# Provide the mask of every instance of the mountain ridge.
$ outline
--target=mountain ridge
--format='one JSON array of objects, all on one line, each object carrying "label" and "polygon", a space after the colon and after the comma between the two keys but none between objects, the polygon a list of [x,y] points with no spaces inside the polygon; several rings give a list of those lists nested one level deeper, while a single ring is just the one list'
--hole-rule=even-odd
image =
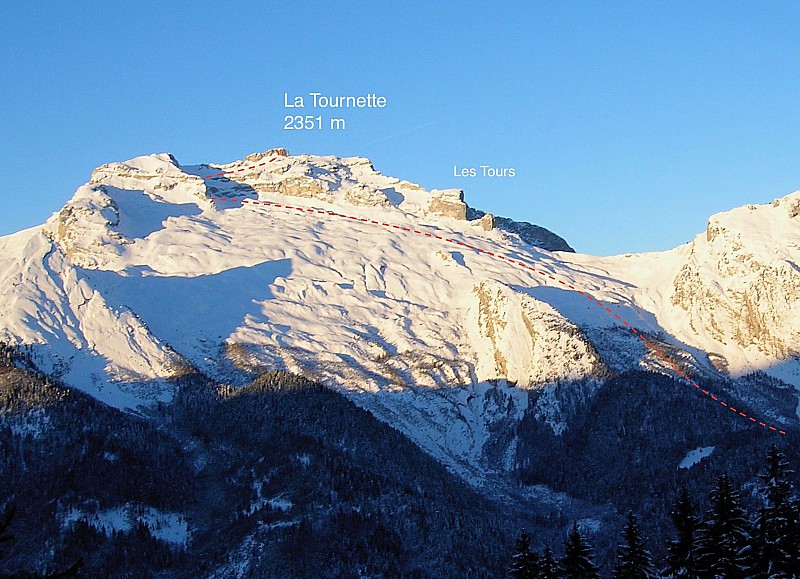
[{"label": "mountain ridge", "polygon": [[[677,366],[694,376],[739,375],[785,363],[778,377],[800,386],[794,352],[775,346],[792,343],[800,323],[781,325],[777,336],[759,331],[742,334],[735,319],[718,320],[714,312],[731,298],[722,284],[737,274],[711,276],[721,292],[682,291],[712,256],[721,264],[726,248],[705,251],[705,244],[728,240],[733,252],[745,252],[738,214],[712,217],[706,237],[667,252],[599,258],[534,246],[539,229],[505,226],[466,205],[461,190],[426,190],[414,184],[380,174],[367,159],[290,155],[274,149],[229,164],[181,166],[172,155],[160,154],[102,166],[43,227],[0,239],[10,264],[0,275],[6,282],[0,339],[33,346],[41,369],[113,405],[130,408],[172,399],[174,379],[190,368],[237,385],[268,369],[287,370],[333,387],[400,429],[455,471],[477,483],[502,466],[486,464],[485,451],[498,425],[517,422],[528,409],[539,414],[556,433],[568,428],[550,394],[529,401],[531,392],[552,392],[557,383],[602,379],[608,374],[642,367],[675,376]],[[800,293],[800,284],[790,268],[781,270],[784,292],[768,294],[773,319],[790,310]],[[791,212],[797,192],[769,207],[784,212],[783,237],[799,226]],[[764,248],[783,239],[772,235],[744,266],[774,261]],[[787,244],[780,256],[794,264],[797,248]],[[657,346],[658,356],[641,346],[642,337]],[[621,318],[638,333],[618,333]],[[795,418],[772,416],[781,429]],[[408,240],[409,231],[438,242]],[[606,319],[598,318],[598,303],[609,310]],[[755,289],[764,295],[765,274]],[[668,354],[680,364],[663,365]],[[757,341],[753,348],[735,339]]]}]

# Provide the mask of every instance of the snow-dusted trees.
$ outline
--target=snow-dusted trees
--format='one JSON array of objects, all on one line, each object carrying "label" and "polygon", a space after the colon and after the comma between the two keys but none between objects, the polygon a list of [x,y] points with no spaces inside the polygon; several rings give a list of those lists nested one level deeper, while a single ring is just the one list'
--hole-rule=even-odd
[{"label": "snow-dusted trees", "polygon": [[656,577],[650,553],[647,551],[637,519],[633,513],[629,513],[622,535],[622,543],[619,547],[612,577],[616,579],[650,579]]},{"label": "snow-dusted trees", "polygon": [[793,498],[793,489],[789,477],[793,473],[783,453],[772,443],[767,453],[767,469],[759,478],[762,484],[761,492],[765,504],[759,511],[754,523],[751,576],[773,579],[784,579],[800,577],[800,502]]},{"label": "snow-dusted trees", "polygon": [[[681,487],[678,497],[669,513],[675,531],[666,543],[665,560],[659,560],[661,572],[657,572],[637,517],[629,512],[613,567],[608,562],[602,571],[616,579],[661,577],[672,579],[791,579],[800,578],[800,501],[793,483],[797,479],[784,454],[773,443],[767,452],[764,470],[758,477],[758,492],[751,492],[743,499],[730,477],[726,473],[718,476],[708,498],[708,508],[702,517],[698,516],[698,506],[688,487]],[[567,536],[562,558],[555,558],[548,546],[542,553],[531,552],[531,538],[525,532],[517,542],[511,566],[511,577],[532,577],[544,579],[598,577],[600,572],[592,560],[592,550],[577,525],[573,524]]]},{"label": "snow-dusted trees", "polygon": [[717,477],[715,487],[710,494],[711,506],[700,528],[698,542],[698,559],[701,578],[720,578],[733,579],[747,577],[747,550],[750,540],[750,526],[738,492],[734,489],[731,479],[724,473]]},{"label": "snow-dusted trees", "polygon": [[681,488],[679,497],[670,515],[675,527],[675,538],[669,541],[667,546],[668,552],[668,577],[692,579],[697,579],[698,575],[696,548],[697,531],[699,524],[699,520],[696,514],[696,507],[686,486]]},{"label": "snow-dusted trees", "polygon": [[593,563],[593,550],[584,537],[576,522],[571,529],[564,545],[564,557],[561,563],[563,574],[564,579],[591,579],[599,577],[597,566]]},{"label": "snow-dusted trees", "polygon": [[523,530],[515,546],[515,552],[512,558],[510,570],[510,575],[515,579],[534,579],[538,576],[539,556],[530,550],[531,542],[530,534]]},{"label": "snow-dusted trees", "polygon": [[537,579],[558,579],[561,577],[559,568],[557,563],[549,546],[545,546],[540,558]]}]

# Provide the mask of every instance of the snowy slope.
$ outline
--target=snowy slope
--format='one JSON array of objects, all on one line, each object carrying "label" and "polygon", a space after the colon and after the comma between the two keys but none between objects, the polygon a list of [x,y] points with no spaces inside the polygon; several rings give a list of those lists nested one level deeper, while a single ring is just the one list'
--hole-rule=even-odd
[{"label": "snowy slope", "polygon": [[[485,470],[484,446],[496,424],[520,418],[529,403],[526,391],[559,381],[592,378],[613,370],[644,366],[670,372],[613,314],[660,340],[697,371],[713,371],[704,352],[724,357],[730,371],[772,367],[797,384],[792,358],[800,327],[797,308],[798,218],[783,216],[798,194],[769,207],[739,210],[713,218],[715,235],[669,252],[602,259],[533,247],[517,233],[522,227],[492,228],[485,219],[471,220],[460,190],[433,191],[378,173],[366,159],[287,155],[276,149],[225,165],[182,166],[170,155],[154,155],[99,167],[68,203],[43,226],[0,239],[0,340],[29,345],[41,368],[115,406],[130,408],[171,397],[171,379],[193,368],[233,384],[266,368],[285,368],[341,389],[358,403],[412,436],[421,446],[473,480]],[[751,299],[754,305],[744,329],[738,301]],[[498,254],[533,265],[538,272],[496,258]],[[609,313],[567,287],[588,291]],[[483,248],[480,253],[456,242]]]},{"label": "snowy slope", "polygon": [[692,242],[668,252],[619,256],[601,259],[575,256],[575,260],[586,265],[592,264],[609,277],[626,280],[636,287],[629,293],[640,307],[653,313],[660,327],[675,339],[708,354],[708,361],[719,370],[736,376],[757,370],[761,370],[800,387],[800,243],[800,190],[769,204],[742,207],[712,216],[709,220],[706,232],[697,236]]}]

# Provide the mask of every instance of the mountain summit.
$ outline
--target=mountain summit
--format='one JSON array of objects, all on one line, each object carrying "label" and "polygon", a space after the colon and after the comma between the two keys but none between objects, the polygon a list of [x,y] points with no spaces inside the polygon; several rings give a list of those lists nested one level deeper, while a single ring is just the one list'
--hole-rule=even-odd
[{"label": "mountain summit", "polygon": [[[514,468],[515,438],[509,434],[498,448],[492,438],[530,410],[557,436],[569,429],[569,401],[591,399],[609,377],[641,368],[673,377],[732,379],[755,372],[770,374],[782,388],[800,387],[800,243],[800,191],[761,207],[752,205],[711,217],[707,231],[688,244],[667,252],[598,258],[574,253],[563,239],[541,227],[492,216],[467,206],[460,190],[428,190],[407,181],[382,175],[365,158],[298,155],[276,148],[233,163],[183,166],[166,153],[100,166],[69,202],[42,226],[0,239],[4,260],[0,275],[0,341],[25,346],[38,369],[117,407],[135,409],[173,398],[177,377],[198,372],[236,387],[269,369],[284,369],[337,389],[384,421],[391,423],[456,472],[479,484],[487,474]],[[770,422],[792,425],[798,417],[765,407]],[[749,397],[755,403],[771,399],[761,390]]]}]

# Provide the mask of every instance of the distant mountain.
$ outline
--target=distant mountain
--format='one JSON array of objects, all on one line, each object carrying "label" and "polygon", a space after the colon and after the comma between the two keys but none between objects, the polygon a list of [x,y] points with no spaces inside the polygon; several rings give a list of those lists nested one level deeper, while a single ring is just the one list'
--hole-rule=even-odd
[{"label": "distant mountain", "polygon": [[[460,190],[430,190],[377,172],[367,159],[297,155],[276,148],[230,164],[180,165],[172,155],[160,154],[100,166],[64,207],[41,226],[0,239],[0,340],[23,351],[33,371],[118,409],[149,417],[178,403],[188,376],[227,388],[243,388],[267,372],[282,371],[331,388],[400,432],[484,495],[507,505],[544,504],[558,491],[565,510],[594,516],[599,529],[616,528],[618,508],[645,508],[648,497],[630,490],[623,496],[602,483],[587,488],[586,477],[597,471],[588,449],[606,449],[609,482],[626,473],[632,452],[655,485],[666,485],[687,454],[699,448],[722,447],[699,463],[724,466],[765,439],[797,436],[800,371],[800,191],[766,205],[748,206],[711,217],[706,233],[672,251],[601,258],[574,253],[566,241],[544,228],[490,215],[467,206]],[[555,468],[560,455],[570,461]]]}]

